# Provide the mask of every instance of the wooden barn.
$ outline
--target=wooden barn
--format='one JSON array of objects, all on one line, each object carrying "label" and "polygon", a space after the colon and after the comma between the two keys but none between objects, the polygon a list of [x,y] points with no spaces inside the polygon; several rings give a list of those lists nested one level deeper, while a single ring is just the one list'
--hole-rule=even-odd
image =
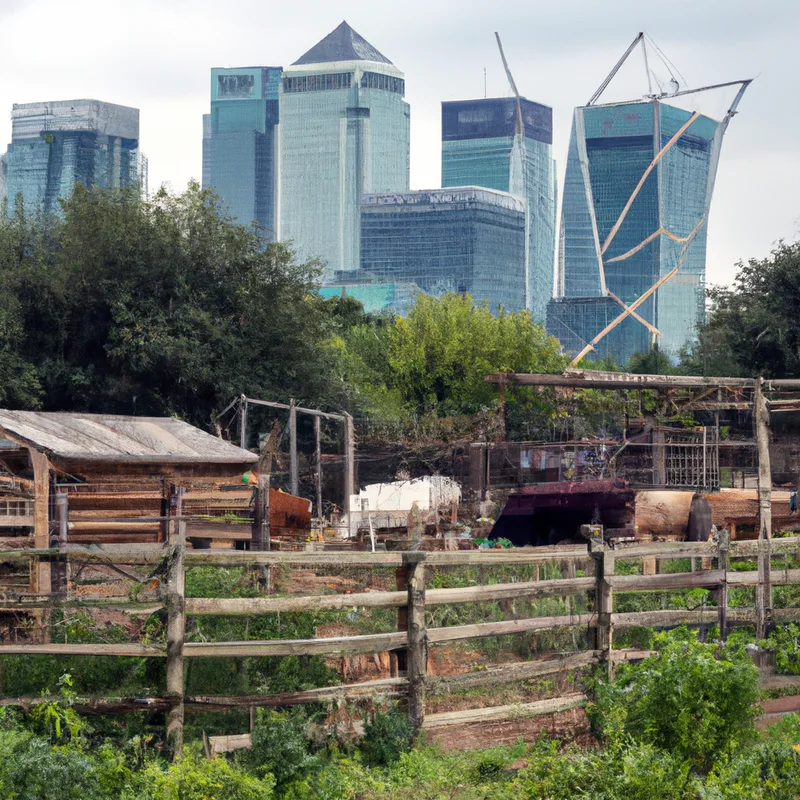
[{"label": "wooden barn", "polygon": [[[194,546],[251,546],[255,530],[256,466],[259,457],[177,419],[0,410],[0,563],[3,550],[84,545],[157,544],[166,541],[169,519],[179,510],[187,519],[187,537]],[[42,563],[29,580],[31,592],[50,592],[49,564]]]}]

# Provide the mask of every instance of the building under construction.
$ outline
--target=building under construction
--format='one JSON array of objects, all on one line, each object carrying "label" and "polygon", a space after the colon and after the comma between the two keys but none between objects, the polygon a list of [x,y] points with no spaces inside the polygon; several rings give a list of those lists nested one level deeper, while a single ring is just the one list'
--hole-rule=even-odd
[{"label": "building under construction", "polygon": [[[640,33],[615,67],[585,106],[575,109],[565,177],[556,296],[548,310],[548,329],[577,360],[593,352],[597,358],[610,355],[623,364],[635,352],[648,351],[653,343],[672,356],[689,342],[704,313],[704,288],[708,218],[723,137],[750,80],[743,80],[695,89],[682,89],[667,60],[663,62],[671,77],[664,83],[657,83],[648,63],[646,35]],[[644,51],[649,93],[639,99],[618,103],[598,104],[607,87],[636,48]],[[701,100],[711,91],[735,93],[721,120],[700,112]]]}]

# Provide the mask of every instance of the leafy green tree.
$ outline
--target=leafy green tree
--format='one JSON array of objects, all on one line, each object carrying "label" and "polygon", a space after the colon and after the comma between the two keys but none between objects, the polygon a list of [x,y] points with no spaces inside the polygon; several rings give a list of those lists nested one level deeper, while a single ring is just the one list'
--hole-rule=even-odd
[{"label": "leafy green tree", "polygon": [[495,407],[498,401],[497,388],[484,380],[486,374],[505,371],[536,372],[559,372],[565,364],[557,341],[547,335],[542,327],[534,324],[527,312],[491,314],[486,304],[476,305],[468,295],[451,294],[438,298],[420,296],[407,318],[396,318],[391,324],[354,327],[346,344],[349,355],[348,367],[357,387],[378,406],[417,415],[432,414],[444,416],[476,413],[482,409]]},{"label": "leafy green tree", "polygon": [[683,355],[683,362],[690,374],[750,376],[758,375],[774,378],[800,376],[800,242],[780,242],[768,258],[740,262],[734,284],[728,287],[717,287],[710,290],[711,309],[706,323],[699,328],[697,342]]},{"label": "leafy green tree", "polygon": [[664,375],[675,374],[678,372],[667,355],[658,349],[658,345],[653,345],[650,351],[646,352],[634,353],[630,358],[627,365],[627,371],[631,373],[640,374],[655,374]]},{"label": "leafy green tree", "polygon": [[32,407],[39,399],[37,380],[42,389],[42,406],[49,410],[77,410],[179,416],[201,424],[237,394],[324,397],[327,389],[327,350],[332,324],[325,304],[316,292],[318,263],[298,263],[289,249],[279,244],[264,245],[258,230],[238,225],[224,215],[215,196],[192,183],[183,194],[173,195],[161,189],[149,203],[131,192],[105,192],[77,187],[59,219],[30,222],[20,216],[0,223],[0,375],[13,374],[8,404]]}]

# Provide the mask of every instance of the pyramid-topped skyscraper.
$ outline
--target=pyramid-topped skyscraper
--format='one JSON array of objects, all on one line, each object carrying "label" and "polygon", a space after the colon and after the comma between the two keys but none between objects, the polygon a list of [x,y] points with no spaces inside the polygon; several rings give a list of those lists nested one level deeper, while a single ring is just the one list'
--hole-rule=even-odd
[{"label": "pyramid-topped skyscraper", "polygon": [[331,279],[341,272],[352,273],[360,269],[360,204],[363,194],[379,192],[403,192],[409,189],[410,134],[409,107],[404,99],[405,83],[403,73],[386,57],[344,21],[283,72],[280,99],[279,239],[292,242],[300,259],[319,258],[325,262],[324,278]]},{"label": "pyramid-topped skyscraper", "polygon": [[312,64],[318,64],[345,61],[371,61],[391,64],[392,62],[383,55],[344,21],[339,26],[292,64],[294,66]]}]

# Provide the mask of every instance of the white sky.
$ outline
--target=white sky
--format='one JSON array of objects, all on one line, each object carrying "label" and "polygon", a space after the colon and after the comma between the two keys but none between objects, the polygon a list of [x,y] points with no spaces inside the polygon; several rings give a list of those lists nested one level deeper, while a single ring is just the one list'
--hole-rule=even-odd
[{"label": "white sky", "polygon": [[[800,180],[800,117],[794,84],[800,73],[800,2],[793,0],[670,0],[568,0],[487,2],[483,0],[410,0],[403,2],[305,0],[301,3],[203,0],[0,0],[0,76],[0,141],[9,142],[11,103],[91,98],[138,107],[141,111],[141,148],[149,157],[151,190],[165,181],[178,191],[201,174],[202,114],[208,110],[211,66],[288,65],[345,19],[404,72],[412,120],[411,185],[416,189],[440,186],[440,101],[483,97],[486,67],[488,96],[507,96],[509,92],[492,33],[499,30],[520,93],[554,108],[554,144],[561,184],[573,106],[585,103],[638,31],[645,29],[686,78],[690,87],[756,76],[731,125],[724,145],[709,228],[708,277],[713,284],[731,281],[736,260],[767,255],[776,239],[796,239],[800,230],[800,205],[795,197]],[[631,66],[644,81],[640,55]]]}]

